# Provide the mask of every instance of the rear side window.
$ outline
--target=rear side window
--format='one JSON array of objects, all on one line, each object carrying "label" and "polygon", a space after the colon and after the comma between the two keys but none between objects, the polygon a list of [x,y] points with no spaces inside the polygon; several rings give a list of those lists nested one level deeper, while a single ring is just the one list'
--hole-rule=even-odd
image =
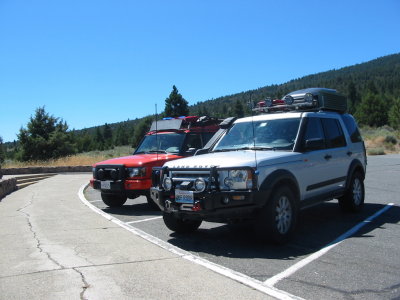
[{"label": "rear side window", "polygon": [[215,133],[213,132],[204,132],[206,133],[202,133],[203,145],[203,146],[212,138]]},{"label": "rear side window", "polygon": [[327,118],[322,118],[321,120],[322,122],[326,138],[327,147],[330,148],[344,147],[346,144],[345,138],[341,127],[339,122],[337,119]]},{"label": "rear side window", "polygon": [[315,139],[325,139],[323,131],[321,124],[321,122],[319,118],[309,118],[307,122],[307,125],[305,133],[304,140]]},{"label": "rear side window", "polygon": [[347,130],[350,136],[352,144],[353,143],[355,143],[362,142],[362,138],[356,123],[354,118],[350,115],[346,114],[341,116],[345,124]]},{"label": "rear side window", "polygon": [[184,150],[186,150],[190,148],[193,148],[198,149],[202,148],[201,134],[189,134],[186,141],[186,145],[185,145],[187,149]]}]

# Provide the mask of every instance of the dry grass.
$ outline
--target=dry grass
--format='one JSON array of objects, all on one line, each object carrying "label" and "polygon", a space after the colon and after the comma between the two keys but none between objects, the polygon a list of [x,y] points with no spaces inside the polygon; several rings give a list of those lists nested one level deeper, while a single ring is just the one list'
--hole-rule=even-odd
[{"label": "dry grass", "polygon": [[382,127],[378,128],[365,127],[361,129],[362,134],[364,139],[368,155],[381,155],[395,153],[400,153],[400,131],[387,126]]},{"label": "dry grass", "polygon": [[91,165],[97,162],[116,157],[124,156],[129,155],[133,152],[133,148],[126,146],[122,146],[120,147],[116,147],[112,150],[98,151],[93,151],[65,157],[46,161],[31,161],[27,162],[9,161],[6,160],[2,167],[3,168],[10,168],[33,167],[56,166],[82,166]]},{"label": "dry grass", "polygon": [[[110,150],[100,151],[94,151],[61,158],[60,159],[45,161],[34,161],[26,162],[10,161],[6,160],[2,167],[3,168],[37,167],[44,166],[80,166],[91,165],[98,162],[115,157],[119,157],[129,155],[133,152],[134,149],[128,146],[120,146]],[[367,127],[361,128],[361,132],[364,139],[368,155],[381,155],[393,153],[400,153],[400,130],[395,130],[387,126],[376,128]]]}]

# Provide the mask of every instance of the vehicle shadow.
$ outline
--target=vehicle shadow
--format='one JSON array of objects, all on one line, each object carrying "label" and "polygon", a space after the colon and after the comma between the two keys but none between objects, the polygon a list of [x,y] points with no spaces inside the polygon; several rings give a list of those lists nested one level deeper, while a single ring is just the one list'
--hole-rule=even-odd
[{"label": "vehicle shadow", "polygon": [[[147,203],[146,197],[141,196],[135,199],[128,199],[124,205],[120,207],[107,207],[109,206],[104,207],[104,203],[103,205],[97,207],[109,214],[124,216],[157,216],[161,215],[161,211],[152,209]],[[89,187],[85,191],[85,195],[86,199],[90,202],[95,201],[100,201],[102,204],[100,192]]]},{"label": "vehicle shadow", "polygon": [[144,203],[140,203],[124,204],[123,206],[119,207],[110,207],[102,208],[103,211],[109,214],[115,215],[126,216],[136,216],[134,217],[141,216],[159,216],[162,214],[161,211],[157,211],[153,209],[146,202]]},{"label": "vehicle shadow", "polygon": [[[245,226],[237,228],[233,228],[228,225],[223,225],[213,228],[205,229],[203,225],[196,232],[189,235],[183,235],[172,232],[169,236],[168,242],[180,248],[191,252],[209,254],[215,256],[222,256],[232,258],[253,258],[274,259],[291,260],[317,251],[326,246],[343,234],[384,207],[384,205],[378,204],[365,204],[363,211],[357,214],[345,213],[340,212],[338,204],[334,202],[327,202],[300,212],[296,234],[293,239],[286,245],[274,245],[259,241],[252,231],[251,226]],[[385,224],[392,223],[394,224],[400,222],[400,207],[394,206],[364,226],[352,236],[349,238],[374,238],[372,231],[377,228],[384,228]]]}]

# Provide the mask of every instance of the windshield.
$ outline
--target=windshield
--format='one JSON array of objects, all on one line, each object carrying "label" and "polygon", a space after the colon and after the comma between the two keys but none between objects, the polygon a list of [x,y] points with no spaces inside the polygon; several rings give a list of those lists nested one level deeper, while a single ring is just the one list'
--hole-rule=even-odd
[{"label": "windshield", "polygon": [[[136,154],[143,153],[179,153],[181,147],[185,137],[185,134],[173,133],[164,134],[150,135],[145,136],[141,143],[138,147],[134,153]],[[158,146],[156,145],[158,141]]]},{"label": "windshield", "polygon": [[293,149],[300,122],[300,118],[290,118],[286,119],[267,120],[250,122],[238,123],[234,124],[232,128],[224,135],[213,150],[214,151],[228,151],[252,149],[259,150],[291,150]]}]

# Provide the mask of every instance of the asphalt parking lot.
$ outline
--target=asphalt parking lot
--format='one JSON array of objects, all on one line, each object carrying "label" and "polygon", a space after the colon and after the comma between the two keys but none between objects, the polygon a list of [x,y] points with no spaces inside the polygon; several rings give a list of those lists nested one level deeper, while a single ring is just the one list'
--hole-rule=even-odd
[{"label": "asphalt parking lot", "polygon": [[301,212],[297,234],[291,242],[283,247],[259,243],[246,227],[232,228],[227,225],[203,222],[198,231],[189,235],[178,235],[165,228],[160,212],[151,210],[147,205],[144,197],[129,201],[121,208],[108,208],[100,199],[100,193],[90,188],[85,189],[85,197],[91,204],[128,225],[201,258],[255,280],[267,286],[271,286],[295,296],[307,299],[390,299],[400,298],[400,258],[398,254],[400,247],[400,195],[400,155],[369,156],[367,176],[365,183],[366,191],[365,208],[360,214],[345,214],[340,212],[336,201],[327,202]]}]

